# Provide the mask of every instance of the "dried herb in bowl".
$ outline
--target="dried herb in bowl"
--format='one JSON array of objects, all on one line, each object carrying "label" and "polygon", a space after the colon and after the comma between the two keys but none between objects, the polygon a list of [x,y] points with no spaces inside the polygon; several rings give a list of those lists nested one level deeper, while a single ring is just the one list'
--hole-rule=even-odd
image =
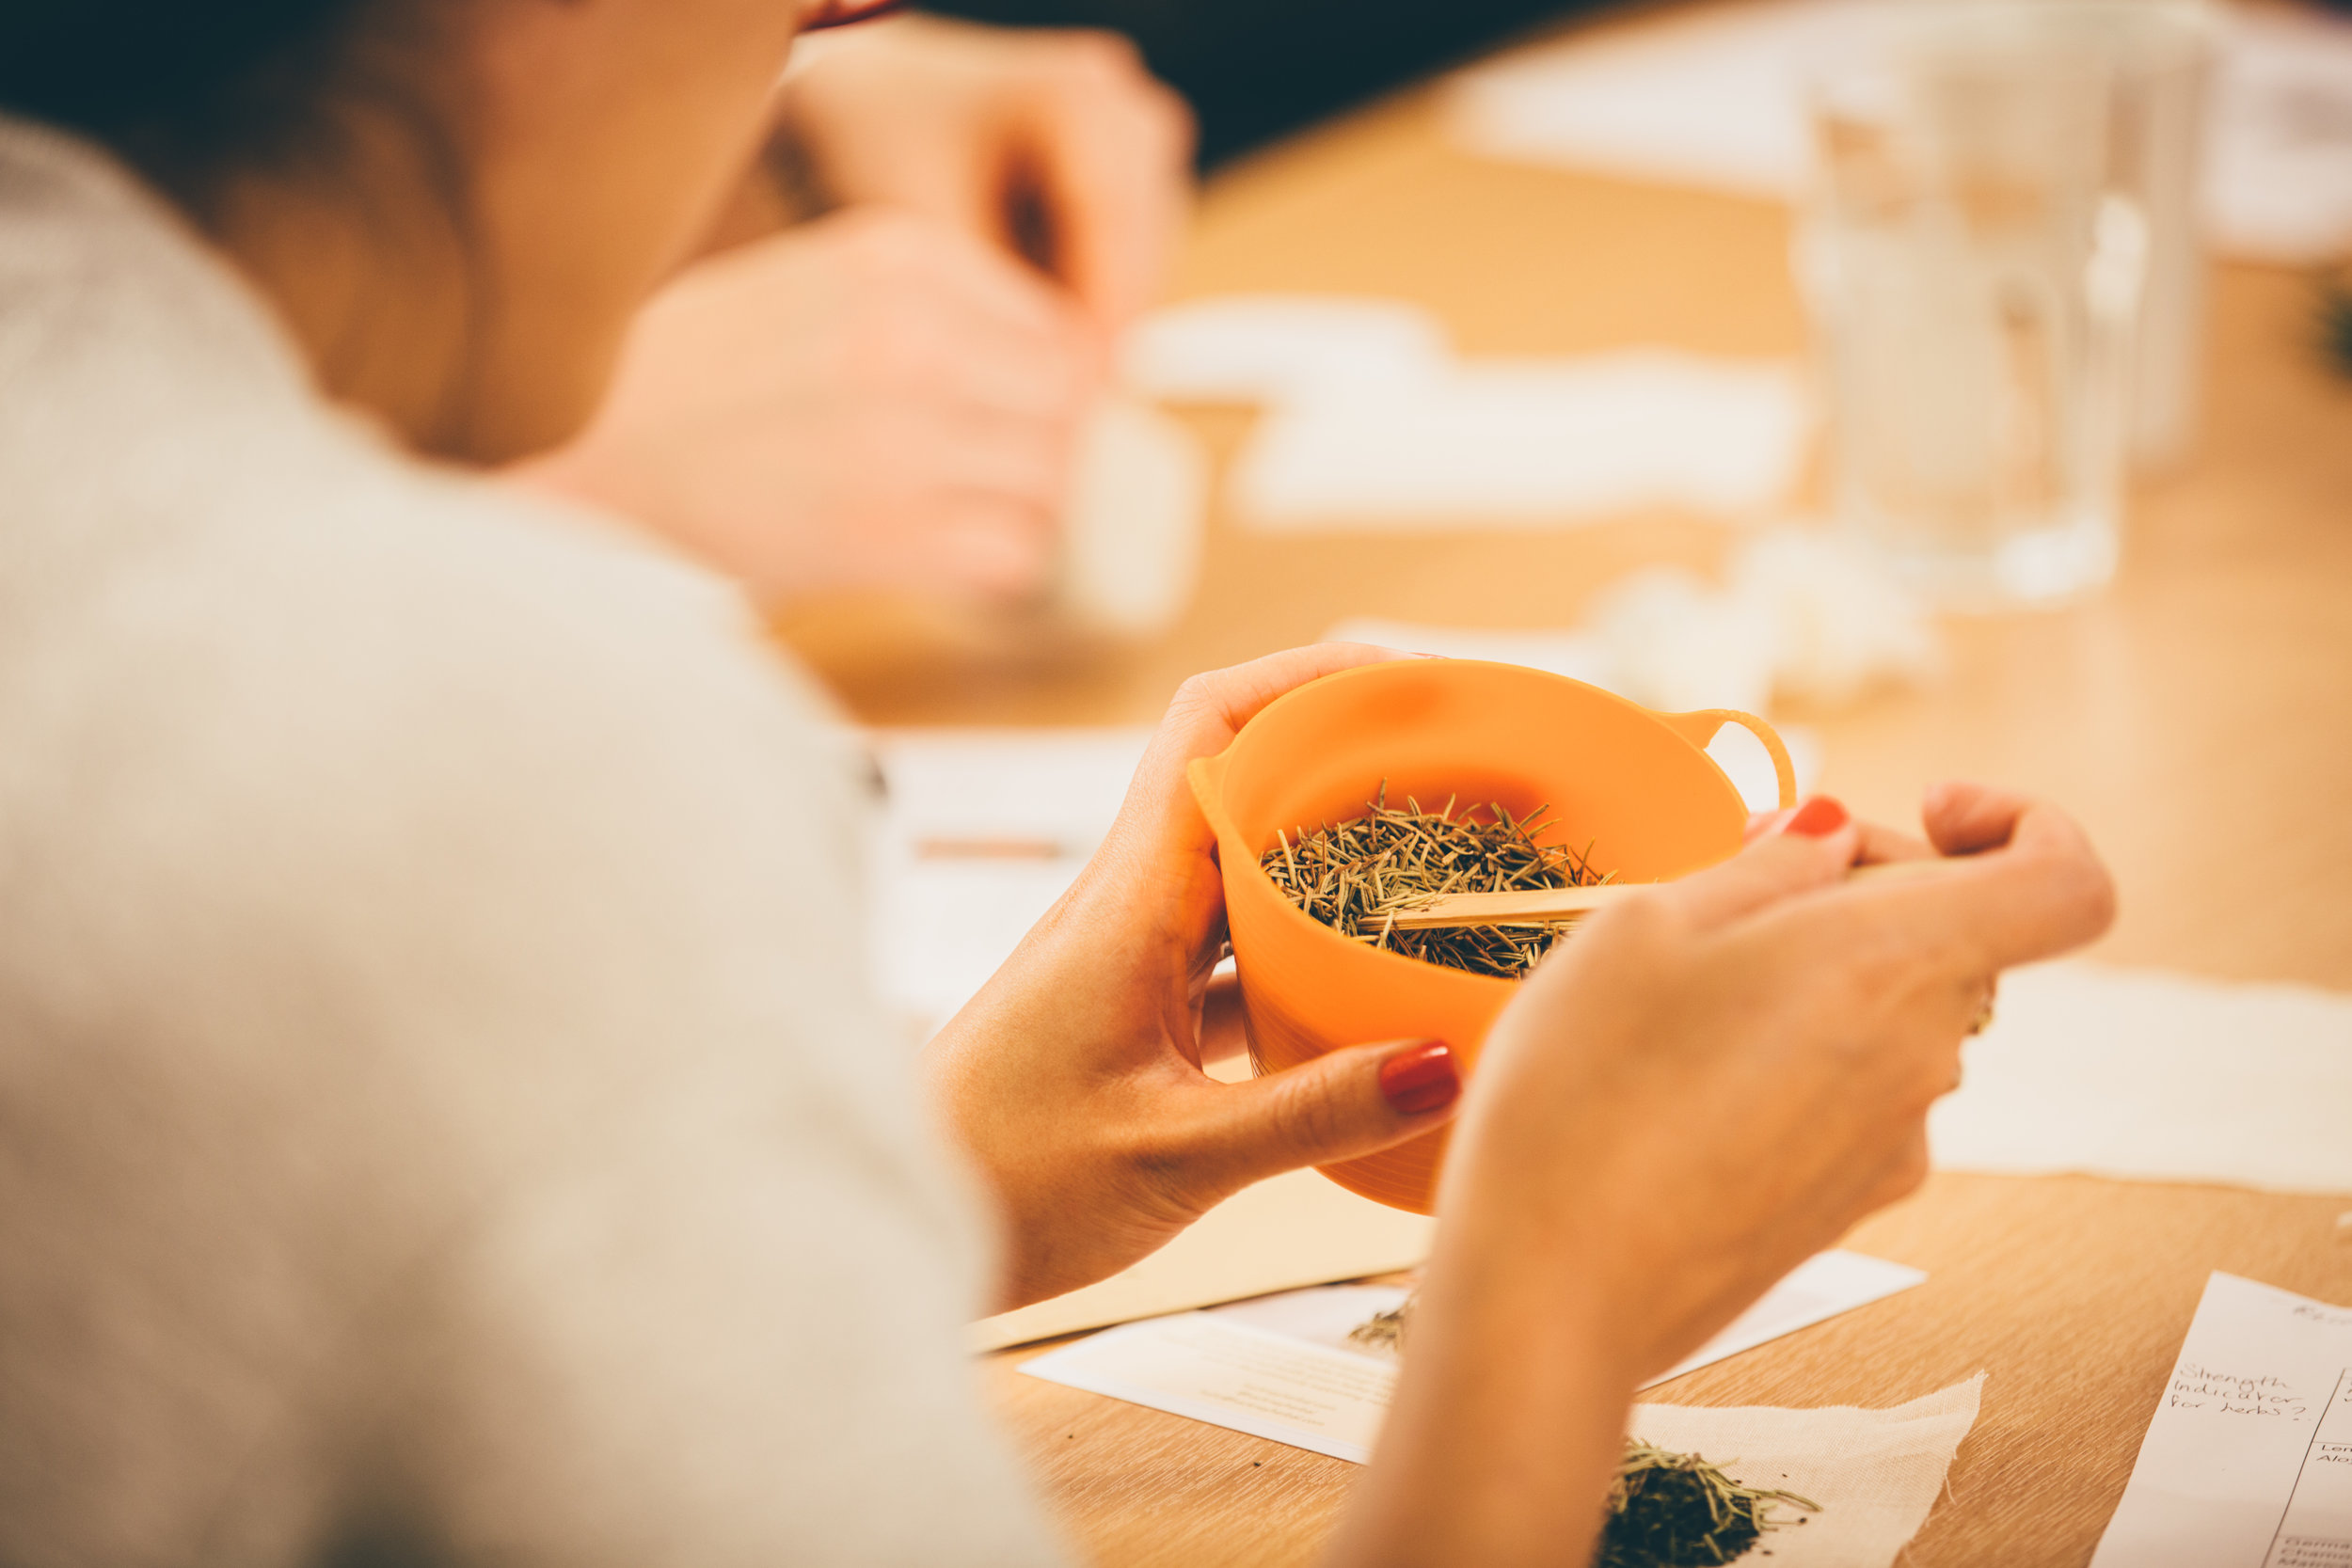
[{"label": "dried herb in bowl", "polygon": [[1608,879],[1589,865],[1590,845],[1582,852],[1536,841],[1548,806],[1519,819],[1500,804],[1469,807],[1457,814],[1454,798],[1432,813],[1408,797],[1405,808],[1387,807],[1385,783],[1361,816],[1279,834],[1279,843],[1261,857],[1261,867],[1295,906],[1350,939],[1438,965],[1505,978],[1519,978],[1566,932],[1567,923],[1397,931],[1389,919],[1402,905],[1446,894],[1528,891],[1596,885]]}]

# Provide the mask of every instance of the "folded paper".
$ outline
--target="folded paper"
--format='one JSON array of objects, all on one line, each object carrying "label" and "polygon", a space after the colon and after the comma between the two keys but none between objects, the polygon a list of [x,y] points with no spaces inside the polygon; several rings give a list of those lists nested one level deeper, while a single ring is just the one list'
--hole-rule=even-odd
[{"label": "folded paper", "polygon": [[973,1348],[983,1351],[1338,1279],[1351,1279],[1415,1267],[1427,1257],[1436,1221],[1376,1203],[1343,1189],[1313,1171],[1296,1171],[1253,1185],[1216,1208],[1158,1251],[1108,1280],[974,1324]]}]

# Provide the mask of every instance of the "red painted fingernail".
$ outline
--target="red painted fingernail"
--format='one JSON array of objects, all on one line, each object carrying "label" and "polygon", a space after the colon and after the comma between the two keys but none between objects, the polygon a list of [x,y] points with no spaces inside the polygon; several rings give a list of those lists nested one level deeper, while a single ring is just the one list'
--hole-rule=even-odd
[{"label": "red painted fingernail", "polygon": [[1438,1110],[1451,1103],[1460,1093],[1460,1080],[1449,1048],[1444,1042],[1432,1042],[1390,1058],[1379,1069],[1378,1081],[1382,1095],[1399,1115],[1413,1116]]},{"label": "red painted fingernail", "polygon": [[1826,836],[1846,825],[1850,818],[1848,810],[1833,797],[1816,796],[1806,801],[1785,825],[1783,832],[1811,837]]}]

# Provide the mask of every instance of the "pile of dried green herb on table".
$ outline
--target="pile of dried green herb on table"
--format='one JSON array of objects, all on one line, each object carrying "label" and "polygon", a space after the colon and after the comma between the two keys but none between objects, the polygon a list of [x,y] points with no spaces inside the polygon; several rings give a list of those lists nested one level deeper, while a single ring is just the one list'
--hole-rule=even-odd
[{"label": "pile of dried green herb on table", "polygon": [[[1785,1502],[1813,1512],[1820,1506],[1794,1493],[1748,1487],[1699,1455],[1677,1453],[1629,1436],[1608,1498],[1608,1514],[1593,1568],[1715,1568],[1735,1561],[1756,1546],[1765,1532],[1788,1524],[1772,1516],[1772,1507]],[[1416,1292],[1393,1308],[1377,1312],[1349,1332],[1353,1344],[1403,1354],[1418,1296]]]},{"label": "pile of dried green herb on table", "polygon": [[1439,965],[1511,979],[1524,974],[1569,927],[1564,923],[1517,927],[1452,927],[1419,931],[1394,931],[1387,917],[1415,900],[1440,895],[1537,890],[1596,885],[1607,879],[1589,867],[1588,853],[1535,842],[1547,807],[1520,819],[1497,803],[1456,812],[1454,799],[1433,814],[1409,798],[1404,809],[1387,807],[1385,784],[1361,816],[1279,836],[1278,846],[1262,855],[1261,865],[1280,890],[1304,911],[1353,940]]},{"label": "pile of dried green herb on table", "polygon": [[1786,1503],[1815,1512],[1820,1506],[1792,1493],[1744,1486],[1698,1455],[1676,1453],[1630,1437],[1611,1491],[1608,1514],[1594,1568],[1715,1568],[1742,1557],[1769,1531],[1789,1523],[1771,1516],[1774,1504]]}]

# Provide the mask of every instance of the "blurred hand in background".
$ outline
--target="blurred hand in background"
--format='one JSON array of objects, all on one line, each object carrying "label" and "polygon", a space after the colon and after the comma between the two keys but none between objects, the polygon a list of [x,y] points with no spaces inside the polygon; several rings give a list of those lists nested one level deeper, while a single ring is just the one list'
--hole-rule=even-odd
[{"label": "blurred hand in background", "polygon": [[822,41],[824,53],[783,88],[780,123],[823,194],[839,204],[883,203],[929,214],[1027,256],[1069,290],[1106,333],[1120,329],[1155,296],[1189,202],[1192,124],[1183,102],[1150,75],[1127,40],[1109,32],[999,29],[911,16]]},{"label": "blurred hand in background", "polygon": [[1099,382],[1099,353],[1070,300],[1023,263],[946,224],[914,214],[877,208],[847,210],[694,264],[652,300],[635,322],[606,401],[591,426],[570,446],[523,469],[523,477],[635,518],[736,578],[767,603],[839,591],[884,587],[951,595],[1018,596],[1039,589],[1050,570],[1076,428]]},{"label": "blurred hand in background", "polygon": [[[1079,428],[1105,383],[1112,337],[1154,293],[1188,202],[1189,126],[1181,105],[1108,35],[1000,30],[906,18],[839,39],[779,96],[777,150],[720,228],[714,251],[685,268],[638,316],[599,414],[572,443],[516,470],[516,479],[629,515],[739,580],[768,604],[866,588],[1005,600],[1036,594],[1050,579]],[[776,193],[776,171],[799,171],[829,214],[776,231],[790,204]]]}]

